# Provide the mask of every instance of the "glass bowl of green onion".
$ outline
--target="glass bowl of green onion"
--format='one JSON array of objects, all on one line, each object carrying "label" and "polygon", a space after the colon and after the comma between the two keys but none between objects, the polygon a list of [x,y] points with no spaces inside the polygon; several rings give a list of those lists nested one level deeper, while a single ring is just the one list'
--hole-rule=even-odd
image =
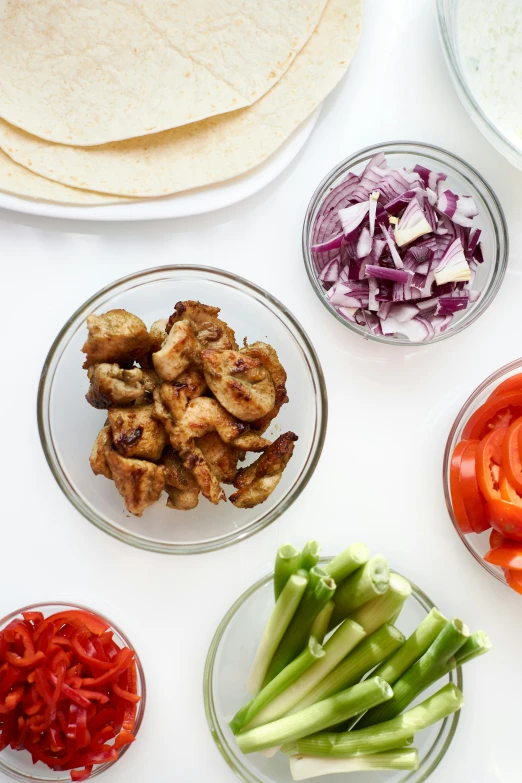
[{"label": "glass bowl of green onion", "polygon": [[[391,699],[391,683],[406,682],[411,671],[412,649],[424,637],[421,661],[428,656],[441,629],[454,624],[452,634],[466,628],[459,620],[447,621],[418,587],[388,570],[389,585],[382,595],[366,603],[335,628],[338,603],[320,612],[307,636],[308,643],[290,664],[276,660],[303,605],[314,578],[322,581],[314,595],[349,584],[359,590],[369,572],[374,583],[379,582],[388,567],[381,555],[370,558],[364,544],[354,544],[334,559],[317,557],[306,577],[302,561],[310,552],[309,543],[300,554],[300,569],[278,585],[279,555],[295,548],[285,544],[279,551],[274,574],[264,576],[239,597],[222,620],[211,643],[204,672],[205,709],[210,731],[223,758],[244,783],[290,783],[294,780],[334,780],[340,783],[416,783],[427,780],[443,759],[453,739],[459,720],[459,705],[448,706],[448,699],[462,699],[463,678],[457,652],[449,669],[431,685],[428,678],[415,698],[404,701],[408,709],[391,722],[389,718],[395,714],[382,699]],[[278,607],[284,613],[294,590],[305,590],[297,601],[297,610],[270,662],[260,663],[267,650],[267,632],[277,624]],[[337,566],[345,567],[347,562],[359,559],[357,573],[350,577],[334,573]],[[393,731],[391,742],[386,740],[383,719]],[[468,640],[465,649],[475,645],[478,633]],[[298,587],[299,580],[308,581],[306,587]],[[406,725],[415,736],[405,736]],[[425,716],[432,714],[431,726]],[[410,654],[410,669],[405,657]],[[293,739],[299,733],[305,738]]]}]

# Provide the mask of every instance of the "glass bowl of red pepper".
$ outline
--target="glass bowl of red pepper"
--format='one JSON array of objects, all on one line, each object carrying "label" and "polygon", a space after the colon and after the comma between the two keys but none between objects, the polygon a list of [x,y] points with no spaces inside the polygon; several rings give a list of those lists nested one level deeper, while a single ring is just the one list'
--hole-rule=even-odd
[{"label": "glass bowl of red pepper", "polygon": [[140,661],[126,636],[106,618],[80,605],[44,603],[27,606],[0,620],[0,772],[20,781],[80,781],[99,774],[117,762],[135,740],[143,718],[146,692],[144,674]]},{"label": "glass bowl of red pepper", "polygon": [[443,476],[445,499],[453,525],[467,548],[475,558],[490,574],[522,595],[522,358],[501,368],[486,379],[471,395],[460,410],[449,435],[444,456]]}]

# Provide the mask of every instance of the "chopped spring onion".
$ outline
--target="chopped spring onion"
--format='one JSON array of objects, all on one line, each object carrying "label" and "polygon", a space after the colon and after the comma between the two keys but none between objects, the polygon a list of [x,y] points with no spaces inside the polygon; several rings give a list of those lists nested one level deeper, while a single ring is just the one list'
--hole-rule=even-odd
[{"label": "chopped spring onion", "polygon": [[325,758],[297,755],[290,757],[290,771],[294,781],[299,781],[330,774],[384,770],[416,770],[419,766],[418,751],[414,748],[387,751],[373,754],[354,756],[350,758]]}]

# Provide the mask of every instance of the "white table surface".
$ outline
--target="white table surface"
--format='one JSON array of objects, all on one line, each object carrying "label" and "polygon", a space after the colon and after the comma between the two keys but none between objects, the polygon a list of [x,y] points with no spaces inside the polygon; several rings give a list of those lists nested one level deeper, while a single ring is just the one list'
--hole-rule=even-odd
[{"label": "white table surface", "polygon": [[[148,705],[139,741],[103,779],[104,783],[231,782],[235,779],[216,749],[207,728],[202,700],[202,674],[207,649],[218,622],[239,594],[270,568],[277,545],[319,537],[326,553],[334,553],[351,541],[363,539],[421,586],[447,615],[462,616],[472,628],[485,628],[495,644],[491,653],[465,670],[466,704],[452,748],[431,779],[436,783],[512,783],[521,779],[519,702],[522,685],[522,598],[494,580],[472,559],[456,535],[445,510],[441,484],[441,461],[448,430],[464,398],[492,371],[521,354],[520,321],[522,286],[522,173],[511,167],[484,139],[468,117],[452,87],[439,44],[433,0],[366,0],[364,39],[346,80],[327,102],[311,140],[280,181],[239,205],[207,216],[143,224],[90,224],[31,217],[0,210],[2,356],[4,381],[1,386],[3,506],[1,544],[0,615],[27,603],[60,598],[76,599],[108,614],[126,630],[141,655],[148,680]],[[39,442],[35,412],[37,386],[42,365],[52,341],[69,315],[92,293],[117,278],[142,268],[180,261],[215,265],[249,278],[281,298],[306,328],[322,360],[329,395],[330,421],[322,459],[306,491],[277,524],[237,546],[199,557],[175,557],[139,551],[116,541],[85,521],[67,501],[48,470]],[[406,138],[435,143],[462,156],[483,173],[498,194],[507,215],[511,241],[510,266],[500,293],[480,321],[463,333],[436,345],[412,349],[371,344],[352,334],[328,314],[308,284],[300,249],[302,220],[309,197],[324,174],[344,156],[370,143]]]}]

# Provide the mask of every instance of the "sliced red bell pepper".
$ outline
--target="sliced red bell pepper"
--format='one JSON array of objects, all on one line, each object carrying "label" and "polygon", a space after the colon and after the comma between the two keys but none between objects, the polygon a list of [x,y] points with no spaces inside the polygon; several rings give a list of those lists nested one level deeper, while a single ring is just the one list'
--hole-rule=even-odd
[{"label": "sliced red bell pepper", "polygon": [[88,653],[82,645],[82,639],[86,638],[82,629],[77,629],[71,641],[73,649],[74,649],[79,660],[88,666],[95,669],[105,670],[107,671],[113,668],[113,663],[109,661],[100,660],[96,657],[97,653],[96,647],[91,642],[91,649]]},{"label": "sliced red bell pepper", "polygon": [[506,501],[495,499],[488,503],[489,516],[493,527],[504,536],[515,541],[522,541],[522,507]]},{"label": "sliced red bell pepper", "polygon": [[130,744],[135,741],[135,736],[129,731],[124,729],[117,735],[114,746],[117,750],[125,745]]},{"label": "sliced red bell pepper", "polygon": [[115,683],[112,685],[112,689],[115,694],[124,700],[131,702],[135,704],[139,703],[142,697],[124,690]]},{"label": "sliced red bell pepper", "polygon": [[75,769],[71,770],[71,781],[82,781],[87,779],[92,773],[93,766],[92,764],[87,766],[82,770],[80,769]]},{"label": "sliced red bell pepper", "polygon": [[507,583],[512,589],[521,594],[522,594],[522,572],[506,569],[505,568],[504,572]]},{"label": "sliced red bell pepper", "polygon": [[118,654],[115,659],[113,668],[96,678],[84,678],[83,683],[84,686],[92,686],[96,687],[107,684],[114,681],[122,671],[124,671],[129,665],[134,656],[134,652],[128,648],[123,648]]},{"label": "sliced red bell pepper", "polygon": [[522,571],[522,544],[518,545],[514,544],[505,544],[501,546],[490,550],[484,556],[485,561],[494,565],[511,570]]},{"label": "sliced red bell pepper", "polygon": [[522,414],[522,390],[507,393],[489,399],[474,412],[467,422],[463,430],[462,437],[469,440],[480,439],[493,429],[508,426],[517,418]]}]

